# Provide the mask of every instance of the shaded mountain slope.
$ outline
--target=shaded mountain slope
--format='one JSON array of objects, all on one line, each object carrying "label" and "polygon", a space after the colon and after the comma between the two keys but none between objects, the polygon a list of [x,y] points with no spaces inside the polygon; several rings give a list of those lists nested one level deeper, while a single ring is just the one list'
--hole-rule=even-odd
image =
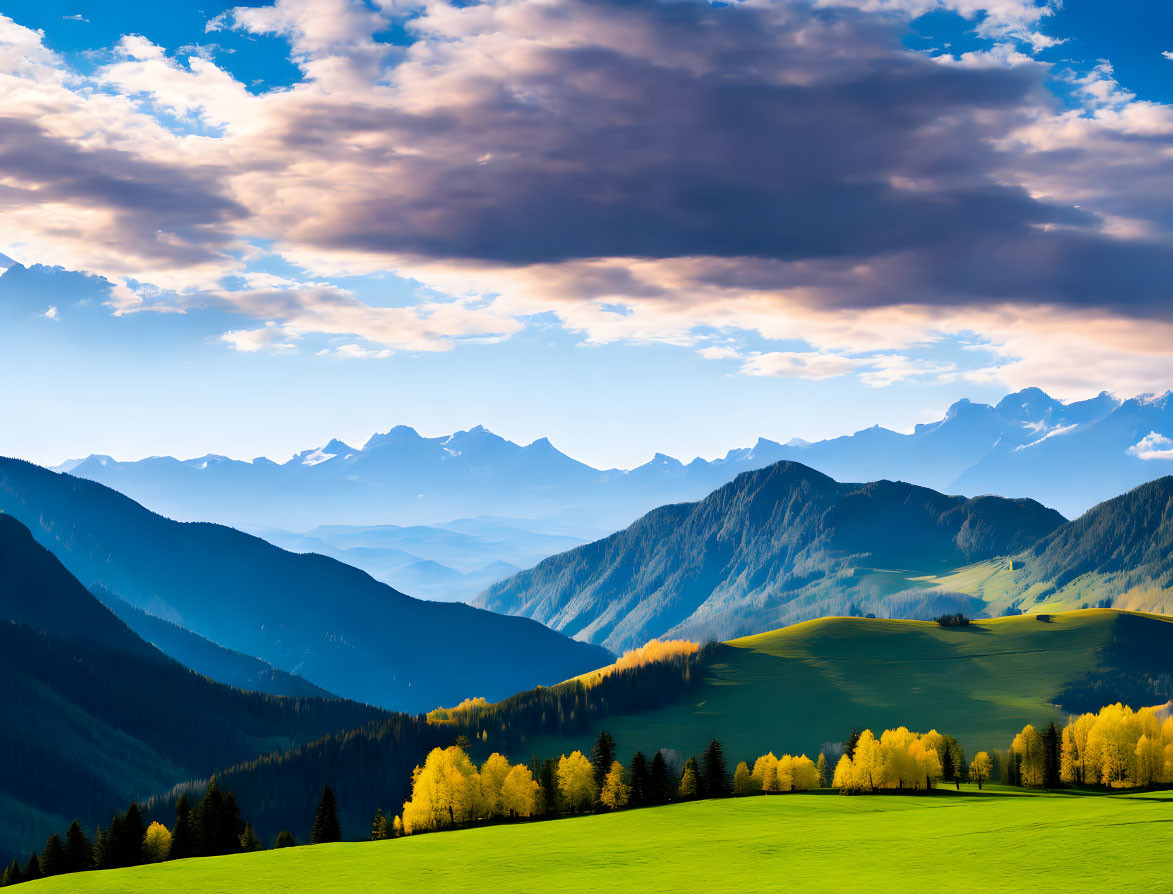
[{"label": "shaded mountain slope", "polygon": [[141,640],[98,601],[11,516],[0,514],[0,679],[3,683],[5,714],[0,733],[0,853],[11,855],[42,845],[50,832],[61,832],[75,815],[90,828],[133,798],[143,798],[224,765],[319,739],[329,733],[359,726],[388,716],[376,708],[340,700],[281,698],[233,689],[196,674]]},{"label": "shaded mountain slope", "polygon": [[569,640],[531,620],[504,617],[463,605],[425,602],[406,596],[354,568],[320,555],[288,553],[262,540],[220,525],[171,522],[102,485],[14,460],[0,460],[0,509],[24,521],[33,533],[86,587],[103,586],[134,606],[175,623],[229,649],[257,657],[283,671],[297,674],[330,691],[356,700],[415,712],[476,695],[495,698],[538,684],[555,682],[609,661],[605,650]]},{"label": "shaded mountain slope", "polygon": [[139,637],[194,671],[218,682],[238,688],[275,695],[332,698],[338,697],[301,677],[278,670],[257,658],[227,649],[195,633],[136,608],[102,587],[94,587],[93,595],[122,621]]},{"label": "shaded mountain slope", "polygon": [[[622,532],[549,559],[489,589],[477,602],[493,610],[533,617],[563,632],[619,651],[661,634],[726,637],[824,614],[845,614],[852,603],[869,611],[890,591],[881,579],[891,571],[930,573],[1024,548],[1063,523],[1060,515],[1030,500],[951,497],[901,482],[842,484],[798,463],[781,462],[762,470],[745,473],[697,503],[665,506],[650,513]],[[903,574],[896,589],[907,588],[907,574]]]}]

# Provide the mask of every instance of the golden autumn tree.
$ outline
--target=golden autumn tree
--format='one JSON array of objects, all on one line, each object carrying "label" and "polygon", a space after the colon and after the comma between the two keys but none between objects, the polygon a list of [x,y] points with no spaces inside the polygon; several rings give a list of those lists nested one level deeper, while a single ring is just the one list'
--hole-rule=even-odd
[{"label": "golden autumn tree", "polygon": [[506,758],[495,752],[482,764],[480,771],[481,801],[484,815],[488,817],[500,816],[503,812],[502,799],[502,789],[506,778],[510,771],[510,765]]},{"label": "golden autumn tree", "polygon": [[844,753],[837,763],[832,780],[832,787],[843,792],[854,792],[859,790],[855,780],[854,761]]},{"label": "golden autumn tree", "polygon": [[679,797],[683,800],[690,800],[696,798],[698,790],[698,783],[696,771],[691,763],[686,765],[681,777],[681,780],[678,791]]},{"label": "golden autumn tree", "polygon": [[479,773],[463,750],[456,745],[445,749],[435,748],[429,753],[423,766],[417,766],[413,773],[412,796],[404,805],[403,822],[405,834],[431,830],[469,821],[478,817],[483,805]]},{"label": "golden autumn tree", "polygon": [[510,817],[531,817],[535,812],[539,786],[528,767],[519,763],[511,768],[503,781],[500,798],[503,812]]},{"label": "golden autumn tree", "polygon": [[1012,742],[1010,751],[1021,761],[1020,772],[1023,787],[1041,788],[1044,784],[1044,746],[1042,738],[1033,725],[1027,724]]},{"label": "golden autumn tree", "polygon": [[625,780],[625,771],[622,764],[617,759],[612,764],[605,778],[599,797],[603,805],[612,810],[621,809],[627,805],[630,794],[630,788]]},{"label": "golden autumn tree", "polygon": [[568,755],[563,755],[559,760],[556,774],[559,790],[572,812],[588,807],[594,803],[597,797],[597,788],[592,765],[582,752],[577,750]]},{"label": "golden autumn tree", "polygon": [[143,846],[145,855],[148,862],[162,862],[168,859],[171,849],[172,834],[167,827],[157,821],[151,823],[144,836]]},{"label": "golden autumn tree", "polygon": [[979,790],[990,777],[992,767],[992,763],[989,755],[986,751],[981,751],[976,754],[969,768],[970,778],[977,783]]},{"label": "golden autumn tree", "polygon": [[771,752],[756,759],[751,775],[755,787],[764,793],[772,793],[780,791],[778,780],[778,758]]},{"label": "golden autumn tree", "polygon": [[754,789],[753,782],[749,768],[745,761],[740,761],[735,770],[733,786],[734,795],[739,796],[744,796],[754,793]]}]

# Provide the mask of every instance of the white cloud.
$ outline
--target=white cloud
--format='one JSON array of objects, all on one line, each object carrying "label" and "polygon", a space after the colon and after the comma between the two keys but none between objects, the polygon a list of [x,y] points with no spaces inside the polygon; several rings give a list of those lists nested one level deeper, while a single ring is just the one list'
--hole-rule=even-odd
[{"label": "white cloud", "polygon": [[43,314],[46,319],[53,320],[59,319],[58,307],[54,306],[50,306]]},{"label": "white cloud", "polygon": [[1161,55],[1168,60],[1173,60],[1173,51],[1162,51]]},{"label": "white cloud", "polygon": [[858,370],[866,361],[835,354],[825,354],[817,352],[796,352],[795,351],[758,353],[750,355],[740,370],[747,375],[820,380],[841,376]]},{"label": "white cloud", "polygon": [[1136,444],[1128,448],[1127,453],[1144,461],[1159,460],[1173,460],[1173,440],[1154,431],[1152,431]]}]

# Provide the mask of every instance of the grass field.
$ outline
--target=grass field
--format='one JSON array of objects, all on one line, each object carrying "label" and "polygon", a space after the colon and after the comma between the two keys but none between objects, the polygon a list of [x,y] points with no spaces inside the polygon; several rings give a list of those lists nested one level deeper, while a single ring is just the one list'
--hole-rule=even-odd
[{"label": "grass field", "polygon": [[[969,755],[980,749],[1005,748],[1027,722],[1038,724],[1064,719],[1051,700],[1064,684],[1099,666],[1100,650],[1116,639],[1122,614],[1108,609],[1055,614],[1048,623],[1031,616],[983,620],[965,628],[942,628],[932,622],[842,618],[818,620],[731,642],[700,688],[686,700],[634,716],[612,716],[579,737],[539,737],[514,759],[589,748],[601,725],[611,732],[625,761],[637,748],[649,754],[661,747],[698,755],[712,737],[721,740],[731,764],[770,751],[814,754],[826,742],[842,742],[853,727],[879,729],[903,725],[922,732],[932,728],[956,736]],[[1132,615],[1127,618],[1143,626],[1143,634],[1173,646],[1173,619]]]},{"label": "grass field", "polygon": [[965,786],[961,794],[942,790],[931,796],[839,796],[828,792],[702,802],[556,821],[456,831],[383,842],[324,845],[60,877],[27,885],[28,894],[71,891],[94,892],[353,891],[357,890],[575,892],[594,890],[653,891],[1022,891],[1169,892],[1173,880],[1173,796],[1032,795],[1014,792],[979,793]]}]

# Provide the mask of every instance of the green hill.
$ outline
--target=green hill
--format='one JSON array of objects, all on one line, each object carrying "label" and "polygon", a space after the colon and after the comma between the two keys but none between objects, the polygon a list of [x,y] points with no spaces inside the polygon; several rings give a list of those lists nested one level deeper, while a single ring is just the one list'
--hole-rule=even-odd
[{"label": "green hill", "polygon": [[[848,618],[825,618],[724,644],[707,665],[702,684],[672,704],[637,714],[615,713],[573,736],[543,736],[526,743],[517,756],[558,754],[571,748],[589,748],[601,727],[611,732],[625,758],[638,749],[648,754],[665,747],[684,755],[700,753],[711,738],[722,740],[729,760],[750,759],[768,750],[815,753],[823,743],[841,743],[853,727],[880,729],[902,725],[923,731],[932,727],[955,736],[970,754],[979,749],[1004,748],[1026,722],[1060,721],[1065,712],[1055,704],[1060,693],[1093,677],[1108,675],[1121,668],[1152,675],[1173,672],[1173,619],[1101,609],[1050,615],[1048,621],[1034,615],[983,620],[962,628],[940,627],[934,622]],[[1112,699],[1119,697],[1110,687],[1099,694]]]},{"label": "green hill", "polygon": [[960,565],[1020,551],[1063,524],[1063,517],[1033,501],[985,497],[966,499],[899,482],[843,484],[798,463],[784,462],[743,474],[699,502],[661,507],[610,537],[552,557],[488,589],[478,603],[495,611],[531,617],[576,638],[601,644],[617,652],[638,646],[655,635],[724,639],[816,617],[871,612],[881,616],[926,617],[970,607],[939,594],[917,593],[911,602],[887,598],[905,589],[926,587],[909,579],[943,573]]},{"label": "green hill", "polygon": [[371,889],[430,891],[505,891],[577,894],[583,890],[664,891],[901,891],[1167,891],[1173,872],[1173,851],[1157,844],[1167,839],[1168,805],[1155,797],[1055,796],[967,791],[960,794],[943,791],[933,796],[843,797],[829,793],[705,801],[572,819],[454,831],[388,841],[322,845],[58,877],[28,884],[28,893],[146,891],[181,894],[235,890],[341,892]]}]

